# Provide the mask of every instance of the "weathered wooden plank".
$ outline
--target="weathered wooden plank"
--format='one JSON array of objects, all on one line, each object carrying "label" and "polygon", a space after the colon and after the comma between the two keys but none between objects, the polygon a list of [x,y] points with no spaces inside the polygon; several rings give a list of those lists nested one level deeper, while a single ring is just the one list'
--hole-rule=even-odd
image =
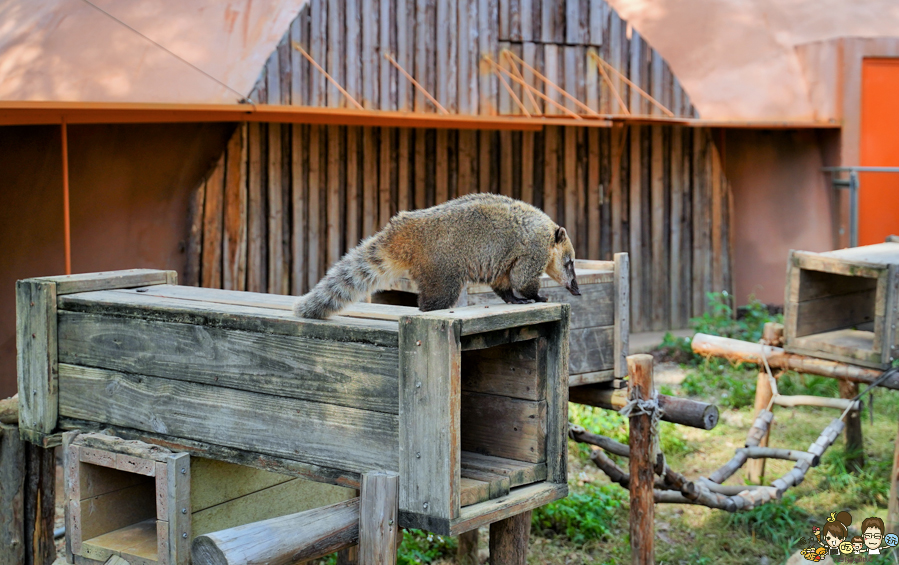
[{"label": "weathered wooden plank", "polygon": [[533,485],[525,486],[512,490],[508,496],[482,503],[469,506],[463,509],[458,518],[450,523],[448,535],[454,535],[519,514],[527,510],[542,506],[566,496],[568,492],[567,484],[552,484],[540,483]]},{"label": "weathered wooden plank", "polygon": [[440,204],[449,200],[449,169],[448,154],[449,148],[448,131],[443,128],[436,130],[435,178],[435,204]]},{"label": "weathered wooden plank", "polygon": [[199,286],[201,278],[201,270],[202,242],[204,222],[205,194],[205,178],[191,194],[188,211],[190,222],[189,233],[185,255],[184,285]]},{"label": "weathered wooden plank", "polygon": [[[497,0],[478,0],[478,31],[479,55],[487,55],[496,60],[496,46],[498,27],[498,9]],[[498,84],[490,68],[489,64],[478,56],[479,73],[479,82],[478,86],[479,100],[478,113],[484,115],[495,115],[497,111],[497,102]]]},{"label": "weathered wooden plank", "polygon": [[488,455],[538,463],[546,460],[545,444],[546,440],[546,413],[547,407],[545,401],[530,401],[500,396],[462,391],[461,403],[461,445],[463,450]]},{"label": "weathered wooden plank", "polygon": [[626,374],[626,360],[629,350],[630,316],[629,256],[624,253],[616,253],[615,258],[615,270],[616,280],[615,284],[614,329],[613,339],[614,343],[614,368],[616,378],[624,378]]},{"label": "weathered wooden plank", "polygon": [[[477,97],[472,95],[471,88],[476,82],[477,72],[479,61],[476,51],[472,52],[472,46],[477,47],[477,19],[476,15],[477,5],[477,0],[458,0],[457,5],[456,21],[458,36],[455,45],[457,50],[456,59],[456,76],[457,84],[455,88],[457,95],[457,109],[460,114],[477,114]],[[470,10],[474,11],[473,18]]]},{"label": "weathered wooden plank", "polygon": [[499,182],[499,191],[501,195],[513,197],[513,154],[512,131],[501,131],[499,134],[499,153],[500,159]]},{"label": "weathered wooden plank", "polygon": [[95,565],[99,564],[120,565],[127,563],[135,565],[153,565],[157,563],[168,563],[167,557],[157,560],[158,547],[162,536],[158,536],[158,527],[153,519],[147,519],[102,535],[83,543],[80,555],[73,555],[75,565]]},{"label": "weathered wooden plank", "polygon": [[224,155],[222,155],[211,172],[206,182],[204,209],[204,227],[202,261],[202,286],[214,288],[222,288],[222,252],[223,218],[224,166]]},{"label": "weathered wooden plank", "polygon": [[[60,400],[61,413],[69,417],[150,431],[290,458],[296,460],[358,472],[375,469],[397,469],[398,422],[396,416],[386,414],[205,385],[68,365],[62,365],[60,377],[64,384]],[[155,406],[168,406],[165,412],[156,411]]]},{"label": "weathered wooden plank", "polygon": [[104,290],[168,284],[177,284],[177,273],[173,271],[150,269],[132,269],[128,270],[42,277],[35,278],[30,280],[56,284],[56,296],[96,290]]},{"label": "weathered wooden plank", "polygon": [[154,321],[137,320],[81,313],[59,312],[59,349],[61,362],[228,387],[396,414],[398,410],[396,394],[398,353],[395,348],[348,342],[338,342]]},{"label": "weathered wooden plank", "polygon": [[[289,33],[291,46],[289,50],[290,68],[289,72],[290,94],[290,105],[307,105],[308,95],[308,64],[306,60],[298,50],[292,48],[294,42],[301,45],[308,53],[309,49],[308,40],[308,29],[306,22],[309,12],[309,8],[305,8],[291,23]],[[305,68],[302,64],[307,63]]]},{"label": "weathered wooden plank", "polygon": [[460,338],[461,322],[440,316],[425,315],[403,318],[399,325],[399,342],[403,352],[399,362],[400,420],[404,423],[399,430],[400,454],[400,475],[404,477],[400,491],[399,508],[404,514],[403,521],[409,520],[409,514],[448,520],[459,516],[460,494],[459,476],[455,473],[460,464],[460,383],[461,363]]},{"label": "weathered wooden plank", "polygon": [[[591,284],[580,283],[581,296],[577,297],[570,294],[566,289],[557,286],[541,289],[541,295],[547,298],[551,303],[564,303],[573,305],[572,311],[571,328],[576,329],[599,326],[611,326],[614,322],[615,300],[617,300],[613,281],[607,283]],[[477,293],[469,292],[469,305],[496,304],[502,304],[501,300],[492,293]]]},{"label": "weathered wooden plank", "polygon": [[547,481],[559,484],[567,484],[567,476],[568,390],[570,358],[569,354],[571,305],[561,304],[560,319],[554,331],[548,336],[546,356],[547,362],[546,395],[547,408],[546,423]]},{"label": "weathered wooden plank", "polygon": [[308,159],[308,126],[295,124],[291,126],[291,171],[292,175],[291,184],[291,272],[290,276],[291,284],[291,294],[297,296],[303,294],[307,290],[306,281],[306,245],[307,241],[306,230],[307,223]]},{"label": "weathered wooden plank", "polygon": [[397,49],[396,12],[396,0],[380,0],[378,18],[379,30],[378,48],[375,53],[375,58],[379,62],[377,67],[379,95],[379,109],[384,110],[397,110],[397,100],[395,88],[397,72],[391,64],[378,55],[388,52],[395,56]]},{"label": "weathered wooden plank", "polygon": [[89,542],[91,539],[141,521],[155,518],[155,482],[144,480],[132,486],[81,500],[80,505],[81,513],[80,520],[83,543]]},{"label": "weathered wooden plank", "polygon": [[595,128],[589,128],[586,133],[587,137],[587,182],[586,186],[587,194],[586,202],[587,214],[587,228],[586,232],[588,236],[587,247],[587,257],[593,259],[599,259],[601,255],[601,229],[600,216],[601,208],[600,199],[601,195],[600,176],[600,147],[599,130]]},{"label": "weathered wooden plank", "polygon": [[[653,469],[658,467],[657,454],[654,450],[651,427],[651,416],[647,414],[631,414],[629,422],[629,436],[630,456],[629,460],[630,482],[630,498],[631,508],[638,509],[630,517],[630,526],[631,546],[634,565],[648,565],[654,563],[653,551],[654,545],[654,507],[653,496],[654,474]],[[650,399],[654,394],[652,367],[653,361],[651,355],[635,355],[628,358],[628,372],[630,376],[629,397],[644,400]]]},{"label": "weathered wooden plank", "polygon": [[246,184],[247,178],[247,124],[243,123],[238,128],[230,140],[226,149],[224,231],[223,287],[229,289],[246,290],[247,200]]},{"label": "weathered wooden plank", "polygon": [[666,191],[664,157],[663,132],[661,126],[651,126],[651,133],[651,233],[651,244],[653,263],[651,278],[652,294],[651,299],[652,309],[651,313],[652,329],[657,330],[667,329],[670,325],[668,290],[670,282],[669,277],[669,271],[661,266],[669,264],[666,245],[669,232],[666,221]]},{"label": "weathered wooden plank", "polygon": [[577,133],[579,128],[562,127],[563,143],[564,169],[562,183],[564,187],[563,199],[564,203],[564,217],[560,217],[560,224],[565,226],[577,241],[573,241],[577,248],[584,242],[579,236],[579,228],[577,220],[578,214],[578,190],[577,165]]},{"label": "weathered wooden plank", "polygon": [[543,197],[543,210],[553,221],[558,221],[559,215],[557,209],[558,196],[559,174],[558,168],[559,164],[559,156],[561,128],[554,126],[544,128],[545,134],[545,143]]},{"label": "weathered wooden plank", "polygon": [[668,271],[670,273],[669,286],[670,293],[669,310],[670,325],[675,328],[680,328],[687,324],[688,312],[686,306],[682,258],[681,253],[684,234],[683,229],[684,217],[683,128],[674,125],[671,132],[670,198],[670,230],[669,234],[670,244],[669,266]]},{"label": "weathered wooden plank", "polygon": [[177,299],[125,290],[115,290],[64,296],[59,299],[59,309],[81,312],[135,317],[150,320],[174,322],[287,335],[314,337],[339,341],[354,341],[395,346],[397,337],[397,323],[377,320],[359,320],[347,317],[335,317],[327,321],[305,320],[300,324],[288,308],[263,308],[230,304],[226,301],[216,302],[206,302],[194,299]]},{"label": "weathered wooden plank", "polygon": [[395,472],[365,472],[362,477],[362,486],[360,498],[359,534],[360,563],[395,565],[397,555],[398,511],[399,477]]},{"label": "weathered wooden plank", "polygon": [[16,339],[19,400],[19,426],[23,429],[45,434],[52,433],[56,425],[58,415],[57,334],[57,306],[56,283],[48,281],[23,280],[16,283]]},{"label": "weathered wooden plank", "polygon": [[572,374],[600,371],[614,368],[614,363],[616,356],[613,326],[576,329],[571,331],[571,345],[570,370]]},{"label": "weathered wooden plank", "polygon": [[626,250],[623,243],[623,228],[622,221],[624,214],[624,188],[622,180],[622,164],[624,153],[624,140],[627,133],[626,126],[622,125],[617,127],[613,126],[611,134],[611,147],[610,198],[611,231],[612,235],[611,250],[615,253]]},{"label": "weathered wooden plank", "polygon": [[345,160],[342,150],[344,143],[343,135],[344,128],[336,126],[328,126],[327,213],[327,263],[329,267],[338,261],[342,254],[342,235],[344,231],[341,221],[345,204],[344,198],[345,192]]},{"label": "weathered wooden plank", "polygon": [[458,135],[458,160],[457,195],[460,196],[477,192],[477,132],[470,130],[461,130]]},{"label": "weathered wooden plank", "polygon": [[412,154],[412,131],[408,128],[401,128],[398,130],[397,171],[397,211],[411,210],[412,198],[411,200],[412,182],[412,164],[411,160]]},{"label": "weathered wooden plank", "polygon": [[546,480],[546,463],[530,463],[504,458],[463,451],[461,458],[461,467],[463,472],[472,471],[479,471],[508,477],[512,488],[540,481]]},{"label": "weathered wooden plank", "polygon": [[559,320],[561,309],[563,305],[547,303],[537,303],[524,305],[499,304],[486,307],[468,307],[456,308],[443,315],[448,319],[458,319],[462,321],[461,332],[463,336],[516,327],[538,324],[544,322]]},{"label": "weathered wooden plank", "polygon": [[463,468],[460,473],[463,480],[465,479],[481,481],[485,482],[487,493],[487,499],[500,497],[508,495],[511,487],[511,483],[509,477],[505,475],[496,474],[479,470],[467,469]]},{"label": "weathered wooden plank", "polygon": [[542,400],[545,394],[546,362],[545,356],[546,344],[545,339],[537,339],[480,350],[462,352],[462,391],[486,393],[530,400]]},{"label": "weathered wooden plank", "polygon": [[[396,30],[397,44],[396,59],[400,66],[410,72],[413,66],[415,47],[415,0],[396,0]],[[414,87],[405,77],[397,76],[397,109],[401,111],[411,111],[413,107],[413,91]]]},{"label": "weathered wooden plank", "polygon": [[692,260],[693,274],[692,279],[693,293],[692,316],[699,316],[706,310],[706,292],[711,291],[711,241],[709,210],[710,172],[708,137],[708,133],[705,129],[693,131],[693,203],[692,208],[693,230],[693,255]]},{"label": "weathered wooden plank", "polygon": [[[263,138],[264,134],[263,125],[258,123],[249,123],[248,128],[248,222],[247,235],[248,239],[247,260],[247,290],[255,292],[263,292],[267,291],[266,232],[267,218],[265,194],[263,187],[263,171],[262,160],[265,153]],[[204,237],[204,252],[207,244]]]},{"label": "weathered wooden plank", "polygon": [[[642,195],[642,173],[640,165],[642,152],[641,145],[642,126],[631,126],[631,131],[629,151],[630,155],[629,214],[629,233],[630,251],[629,256],[632,267],[630,284],[633,289],[642,289],[643,262],[642,221],[643,202]],[[639,331],[644,328],[643,305],[642,290],[631,294],[631,319],[635,330]]]},{"label": "weathered wooden plank", "polygon": [[0,565],[19,565],[25,563],[26,546],[24,517],[25,513],[25,442],[20,439],[18,427],[0,424]]},{"label": "weathered wooden plank", "polygon": [[723,214],[726,201],[722,193],[723,189],[722,184],[721,164],[718,152],[710,135],[709,144],[709,157],[711,165],[710,173],[711,199],[710,205],[711,209],[711,278],[712,290],[716,292],[727,290],[724,286],[724,270],[726,258],[726,251],[727,243],[724,239],[723,230]]},{"label": "weathered wooden plank", "polygon": [[362,212],[363,216],[362,233],[363,238],[371,236],[377,231],[379,198],[378,194],[378,143],[375,129],[371,127],[363,127],[363,175],[362,198]]},{"label": "weathered wooden plank", "polygon": [[490,498],[489,493],[489,484],[488,482],[467,478],[463,476],[460,480],[461,495],[460,496],[460,505],[463,507],[480,502],[486,501]]},{"label": "weathered wooden plank", "polygon": [[323,208],[322,203],[324,172],[322,165],[323,142],[321,138],[324,126],[311,125],[309,130],[308,161],[308,204],[307,283],[306,288],[311,289],[325,273],[322,269],[323,257],[321,250],[321,241],[320,232]]},{"label": "weathered wooden plank", "polygon": [[483,193],[490,192],[495,192],[496,186],[496,175],[493,156],[494,154],[494,132],[483,130],[478,132],[479,141],[478,154],[478,191]]}]

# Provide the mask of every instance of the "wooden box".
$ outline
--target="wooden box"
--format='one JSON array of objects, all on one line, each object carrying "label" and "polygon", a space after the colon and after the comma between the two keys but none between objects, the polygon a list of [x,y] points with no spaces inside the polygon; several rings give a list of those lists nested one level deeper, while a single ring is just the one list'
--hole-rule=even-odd
[{"label": "wooden box", "polygon": [[899,242],[889,241],[885,243],[822,253],[792,252],[788,264],[784,319],[785,349],[790,352],[803,354],[880,369],[888,368],[899,355],[899,333],[896,328],[899,317]]},{"label": "wooden box", "polygon": [[305,480],[230,463],[191,457],[186,453],[173,453],[167,449],[137,441],[127,441],[113,436],[72,432],[65,448],[66,544],[69,561],[80,564],[106,563],[112,555],[118,555],[132,565],[173,564],[188,564],[190,543],[196,536],[248,523],[298,512],[348,499],[355,495],[355,490]]},{"label": "wooden box", "polygon": [[[613,261],[598,261],[576,260],[575,267],[581,296],[573,296],[563,287],[546,275],[541,276],[541,294],[552,302],[569,304],[571,309],[570,353],[569,362],[569,387],[607,381],[625,376],[629,333],[629,291],[628,258],[627,253],[618,253]],[[411,280],[403,279],[389,290],[373,293],[371,303],[417,306],[417,288]],[[504,303],[487,284],[469,284],[456,306],[499,304]]]},{"label": "wooden box", "polygon": [[33,442],[59,430],[111,428],[117,436],[138,439],[206,457],[250,465],[336,485],[358,488],[361,473],[372,469],[400,472],[400,525],[452,536],[566,496],[569,305],[565,304],[481,305],[427,313],[408,307],[359,304],[329,321],[299,320],[291,314],[292,297],[176,286],[168,274],[149,271],[129,274],[117,273],[27,280],[18,282],[18,340],[30,346],[19,349],[19,388],[33,392],[21,406],[20,423]]}]

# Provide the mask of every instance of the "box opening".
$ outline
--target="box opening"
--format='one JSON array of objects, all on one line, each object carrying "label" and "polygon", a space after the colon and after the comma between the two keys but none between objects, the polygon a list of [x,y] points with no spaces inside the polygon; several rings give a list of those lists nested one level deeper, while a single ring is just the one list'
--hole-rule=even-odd
[{"label": "box opening", "polygon": [[460,412],[462,507],[508,494],[511,488],[546,480],[546,338],[528,340],[462,352]]},{"label": "box opening", "polygon": [[418,294],[413,292],[409,292],[397,290],[384,290],[371,293],[371,303],[401,306],[418,307]]},{"label": "box opening", "polygon": [[124,556],[134,556],[153,562],[158,561],[157,551],[158,547],[156,513],[156,486],[154,478],[82,462],[79,475],[81,499],[79,506],[81,516],[82,556],[102,559],[112,553]]}]

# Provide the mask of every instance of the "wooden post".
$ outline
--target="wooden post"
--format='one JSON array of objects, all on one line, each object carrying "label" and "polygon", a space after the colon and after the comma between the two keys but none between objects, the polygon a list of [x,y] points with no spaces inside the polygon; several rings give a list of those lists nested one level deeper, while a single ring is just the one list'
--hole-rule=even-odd
[{"label": "wooden post", "polygon": [[489,540],[490,565],[525,565],[527,561],[527,552],[531,521],[531,510],[522,513],[491,524]]},{"label": "wooden post", "polygon": [[890,494],[888,504],[888,513],[886,527],[887,532],[895,532],[899,531],[899,435],[897,435],[894,452],[894,459],[890,477]]},{"label": "wooden post", "polygon": [[28,443],[25,446],[25,489],[24,496],[25,556],[24,565],[49,565],[55,560],[56,554],[53,534],[55,514],[55,454],[53,448],[47,449]]},{"label": "wooden post", "polygon": [[25,562],[24,518],[25,454],[25,443],[20,439],[18,427],[0,424],[0,565],[19,565]]},{"label": "wooden post", "polygon": [[[860,414],[860,410],[850,410],[846,416],[845,423],[846,425],[845,430],[846,450],[847,457],[846,461],[847,469],[851,472],[855,472],[859,471],[863,468],[865,459],[864,452],[863,437]],[[841,380],[839,383],[839,389],[841,398],[846,399],[854,399],[858,394],[858,383]]]},{"label": "wooden post", "polygon": [[18,394],[0,401],[0,424],[18,425]]},{"label": "wooden post", "polygon": [[396,561],[396,548],[398,509],[399,475],[392,472],[367,472],[362,475],[359,530],[359,550],[361,563],[365,565],[394,565]]},{"label": "wooden post", "polygon": [[[767,371],[759,371],[757,382],[755,401],[754,419],[758,417],[762,410],[767,410],[773,394]],[[766,461],[764,458],[749,460],[746,466],[750,483],[755,484],[761,484],[764,478],[765,466]],[[759,446],[767,448],[771,425],[769,427],[764,436],[759,442]]]},{"label": "wooden post", "polygon": [[[652,429],[651,416],[647,414],[634,414],[630,416],[629,435],[630,457],[629,461],[630,483],[630,535],[632,554],[632,564],[637,565],[645,565],[654,563],[654,473],[655,457],[653,453]],[[653,359],[650,354],[629,355],[627,361],[629,376],[629,398],[647,400],[651,398],[654,390],[653,375]]]},{"label": "wooden post", "polygon": [[479,565],[478,552],[478,529],[473,529],[458,536],[458,544],[456,558],[456,562],[460,565]]}]

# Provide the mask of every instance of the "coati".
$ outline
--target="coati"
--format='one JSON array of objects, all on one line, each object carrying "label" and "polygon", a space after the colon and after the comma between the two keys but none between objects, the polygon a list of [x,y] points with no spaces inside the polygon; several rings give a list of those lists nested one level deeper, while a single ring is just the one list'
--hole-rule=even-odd
[{"label": "coati", "polygon": [[430,208],[400,213],[393,217],[381,231],[363,241],[329,269],[325,277],[308,293],[298,298],[293,306],[295,315],[302,318],[325,319],[372,291],[386,287],[406,274],[417,284],[419,291],[418,305],[423,312],[449,308],[456,303],[465,284],[469,282],[487,283],[506,303],[518,304],[547,301],[539,293],[539,278],[544,271],[574,295],[580,295],[574,269],[575,253],[566,229],[556,224],[542,211],[524,202],[503,196],[485,193],[460,197]]}]

